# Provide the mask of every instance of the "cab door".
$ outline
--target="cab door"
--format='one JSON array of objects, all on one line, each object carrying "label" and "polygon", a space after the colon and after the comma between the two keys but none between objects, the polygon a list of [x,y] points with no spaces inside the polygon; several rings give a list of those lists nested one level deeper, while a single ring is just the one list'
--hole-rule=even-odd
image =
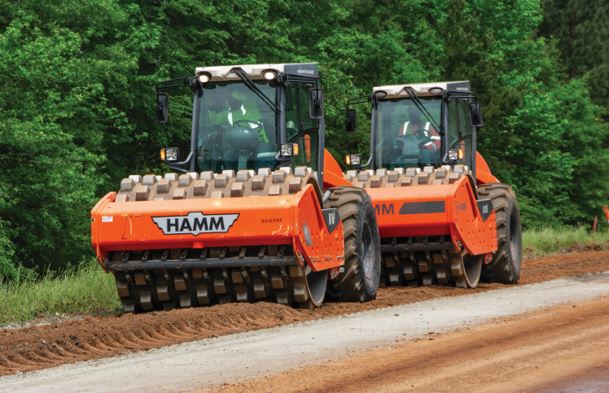
[{"label": "cab door", "polygon": [[449,98],[447,107],[448,113],[448,125],[447,129],[448,143],[448,157],[453,163],[467,165],[473,171],[475,168],[475,145],[476,141],[475,134],[475,128],[472,123],[470,104],[471,98],[457,97]]}]

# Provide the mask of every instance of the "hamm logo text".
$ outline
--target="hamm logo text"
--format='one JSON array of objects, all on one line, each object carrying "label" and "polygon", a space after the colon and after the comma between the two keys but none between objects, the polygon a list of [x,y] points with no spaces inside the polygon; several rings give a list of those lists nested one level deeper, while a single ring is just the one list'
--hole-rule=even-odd
[{"label": "hamm logo text", "polygon": [[223,233],[227,232],[237,219],[240,214],[206,215],[200,212],[192,212],[185,216],[172,216],[152,217],[152,219],[165,235],[191,234],[197,236],[202,233]]}]

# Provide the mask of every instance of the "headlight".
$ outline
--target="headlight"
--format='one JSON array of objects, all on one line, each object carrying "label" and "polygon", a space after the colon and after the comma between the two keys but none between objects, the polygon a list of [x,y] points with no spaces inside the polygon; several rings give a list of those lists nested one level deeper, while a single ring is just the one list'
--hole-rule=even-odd
[{"label": "headlight", "polygon": [[451,161],[457,161],[459,158],[459,150],[455,150],[457,149],[453,150],[449,150],[448,153],[448,159]]},{"label": "headlight", "polygon": [[174,162],[178,161],[179,153],[179,149],[175,147],[169,147],[167,148],[162,148],[160,151],[160,157],[162,161],[170,162]]},{"label": "headlight", "polygon": [[345,163],[350,166],[359,166],[361,163],[361,158],[359,154],[350,154],[345,156]]},{"label": "headlight", "polygon": [[197,80],[202,84],[204,84],[210,81],[211,80],[211,76],[209,73],[205,72],[199,74]]},{"label": "headlight", "polygon": [[270,70],[268,70],[263,72],[263,76],[266,80],[270,81],[275,79],[277,75],[276,71]]},{"label": "headlight", "polygon": [[286,144],[282,144],[281,146],[280,153],[281,157],[288,157],[295,156],[299,154],[299,145],[294,143],[290,143]]}]

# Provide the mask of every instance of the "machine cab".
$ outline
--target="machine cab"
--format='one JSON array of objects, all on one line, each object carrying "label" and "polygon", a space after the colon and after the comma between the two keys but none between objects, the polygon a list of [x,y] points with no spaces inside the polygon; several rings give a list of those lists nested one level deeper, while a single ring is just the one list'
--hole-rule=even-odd
[{"label": "machine cab", "polygon": [[476,98],[470,91],[470,85],[468,81],[460,82],[444,82],[402,85],[393,85],[374,87],[373,94],[371,157],[370,164],[373,169],[383,168],[392,169],[398,167],[402,168],[464,164],[474,171],[476,158],[476,128],[482,125],[480,112]]},{"label": "machine cab", "polygon": [[[189,171],[212,171],[217,173],[227,170],[254,170],[284,166],[307,166],[317,172],[324,154],[319,155],[323,141],[324,126],[323,113],[323,99],[319,83],[318,69],[315,63],[304,64],[279,64],[202,67],[196,68],[195,75],[189,82],[194,91],[191,150],[186,160],[182,162],[169,162],[173,167],[187,166]],[[168,96],[165,92],[171,81],[159,85],[156,90],[161,101]]]}]

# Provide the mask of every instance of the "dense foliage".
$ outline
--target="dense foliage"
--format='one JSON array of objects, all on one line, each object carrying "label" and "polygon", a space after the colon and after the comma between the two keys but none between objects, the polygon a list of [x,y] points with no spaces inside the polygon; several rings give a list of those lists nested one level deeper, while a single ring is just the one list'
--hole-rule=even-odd
[{"label": "dense foliage", "polygon": [[576,224],[589,221],[609,197],[607,138],[609,131],[602,119],[609,107],[609,88],[603,74],[609,63],[606,24],[593,22],[608,17],[605,1],[541,0],[336,0],[251,0],[217,1],[55,0],[50,2],[27,0],[0,0],[0,203],[0,279],[15,277],[26,268],[39,270],[63,268],[90,255],[88,212],[100,195],[115,188],[120,178],[128,174],[161,170],[156,157],[159,146],[185,142],[189,136],[187,113],[172,113],[173,123],[165,128],[154,123],[154,84],[162,79],[191,74],[195,66],[263,62],[318,61],[322,66],[330,149],[338,154],[366,149],[368,136],[362,131],[354,138],[341,132],[345,100],[368,93],[373,85],[446,79],[470,79],[484,106],[486,125],[480,136],[480,149],[502,181],[513,184],[519,195],[526,225]]}]

